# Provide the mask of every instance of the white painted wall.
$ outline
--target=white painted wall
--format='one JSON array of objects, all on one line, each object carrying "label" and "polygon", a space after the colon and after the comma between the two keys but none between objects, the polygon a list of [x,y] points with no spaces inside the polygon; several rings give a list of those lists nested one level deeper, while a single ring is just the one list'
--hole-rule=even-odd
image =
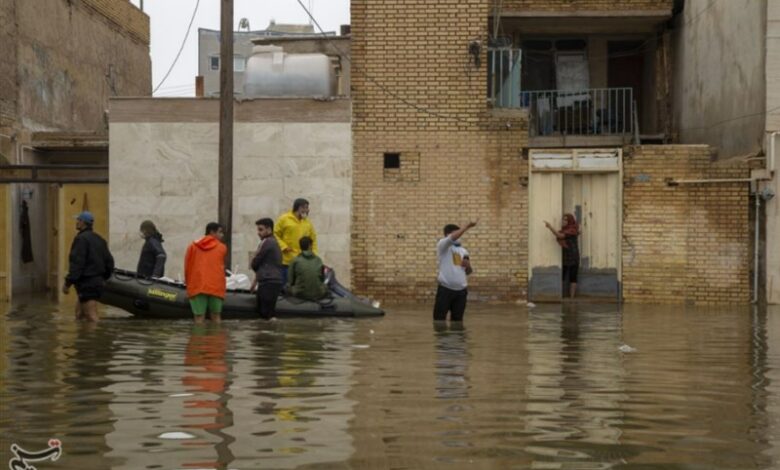
[{"label": "white painted wall", "polygon": [[[326,264],[334,267],[341,282],[348,286],[350,278],[351,187],[352,183],[350,123],[296,123],[236,122],[235,127],[234,150],[234,217],[232,257],[241,272],[248,273],[249,253],[254,251],[258,242],[254,221],[266,216],[274,219],[291,208],[294,198],[303,197],[311,202],[311,219],[317,231],[320,254]],[[110,244],[118,267],[135,270],[143,241],[139,235],[139,224],[146,218],[153,220],[163,234],[167,253],[166,275],[172,277],[183,276],[184,254],[189,243],[202,235],[206,223],[217,220],[218,124],[173,122],[153,123],[135,123],[117,122],[110,125],[110,197]]]}]

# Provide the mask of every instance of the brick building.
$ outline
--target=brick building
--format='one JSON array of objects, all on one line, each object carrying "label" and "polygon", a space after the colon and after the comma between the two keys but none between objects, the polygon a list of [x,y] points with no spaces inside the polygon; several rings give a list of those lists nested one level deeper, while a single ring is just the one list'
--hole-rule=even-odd
[{"label": "brick building", "polygon": [[[67,250],[75,231],[71,216],[86,208],[96,213],[96,230],[107,236],[107,218],[108,100],[115,96],[147,96],[151,94],[151,62],[149,54],[149,17],[127,0],[3,0],[0,4],[0,121],[0,277],[0,301],[8,299],[11,294],[39,293],[48,289],[58,292],[67,263]],[[23,202],[28,209],[33,259],[23,263],[21,256],[22,237],[19,228]]]},{"label": "brick building", "polygon": [[542,221],[556,222],[564,212],[576,213],[583,227],[580,289],[585,296],[641,302],[736,303],[749,301],[752,254],[749,201],[751,171],[744,160],[713,159],[713,149],[700,142],[677,143],[681,123],[675,123],[672,21],[682,17],[686,25],[695,14],[683,13],[683,3],[670,0],[507,0],[500,2],[481,0],[406,1],[352,0],[353,175],[352,284],[356,291],[383,299],[433,299],[437,263],[434,247],[444,224],[480,218],[479,226],[464,237],[476,269],[470,280],[470,297],[483,300],[560,299],[560,250]]}]

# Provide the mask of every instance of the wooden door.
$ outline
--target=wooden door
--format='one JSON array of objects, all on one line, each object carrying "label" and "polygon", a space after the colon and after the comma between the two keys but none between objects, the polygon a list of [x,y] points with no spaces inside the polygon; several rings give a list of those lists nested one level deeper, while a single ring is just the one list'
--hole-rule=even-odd
[{"label": "wooden door", "polygon": [[563,212],[574,214],[581,228],[581,234],[579,238],[580,262],[578,285],[578,296],[617,299],[619,292],[619,272],[621,241],[620,236],[620,188],[619,173],[568,174],[564,176],[563,191]]},{"label": "wooden door", "polygon": [[528,299],[535,301],[558,301],[561,297],[561,249],[555,238],[545,226],[544,221],[548,222],[554,226],[558,224],[561,218],[563,173],[554,172],[533,172],[529,179],[529,219],[528,223],[529,243],[529,288]]},{"label": "wooden door", "polygon": [[11,239],[12,235],[11,204],[10,184],[0,184],[0,302],[8,302],[11,298]]},{"label": "wooden door", "polygon": [[58,187],[56,220],[52,225],[55,229],[56,238],[56,244],[52,249],[52,259],[56,260],[56,264],[50,272],[55,272],[57,276],[51,275],[52,280],[56,282],[57,299],[61,301],[67,298],[75,300],[73,288],[67,297],[62,294],[60,288],[69,269],[69,253],[73,239],[77,233],[75,217],[84,210],[89,210],[95,218],[93,230],[108,241],[108,184],[68,184]]}]

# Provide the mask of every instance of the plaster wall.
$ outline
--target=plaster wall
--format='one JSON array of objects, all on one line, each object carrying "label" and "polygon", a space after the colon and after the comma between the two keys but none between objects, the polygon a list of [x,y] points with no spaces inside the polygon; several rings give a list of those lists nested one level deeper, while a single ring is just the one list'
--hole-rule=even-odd
[{"label": "plaster wall", "polygon": [[767,0],[766,74],[767,85],[766,98],[767,117],[766,122],[766,130],[768,137],[766,149],[767,158],[767,168],[774,171],[774,179],[766,185],[774,192],[775,197],[767,202],[765,209],[766,219],[766,291],[767,301],[772,304],[780,304],[780,174],[780,134],[773,134],[780,131],[780,0]]},{"label": "plaster wall", "polygon": [[673,85],[675,121],[680,143],[707,144],[715,149],[719,159],[756,152],[763,148],[766,96],[766,52],[763,47],[767,30],[767,0],[731,0],[727,1],[687,0],[682,14],[675,19],[674,36],[674,81]]}]

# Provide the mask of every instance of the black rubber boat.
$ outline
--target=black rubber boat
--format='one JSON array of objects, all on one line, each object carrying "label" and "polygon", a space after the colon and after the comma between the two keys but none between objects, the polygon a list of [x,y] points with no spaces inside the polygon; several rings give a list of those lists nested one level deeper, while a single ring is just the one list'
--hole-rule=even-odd
[{"label": "black rubber boat", "polygon": [[[126,310],[136,316],[150,318],[183,319],[191,319],[192,315],[184,284],[157,279],[139,278],[135,272],[117,269],[107,282],[100,302]],[[359,298],[339,284],[332,270],[328,274],[327,283],[330,289],[330,296],[317,302],[305,301],[291,297],[279,296],[276,308],[276,317],[363,317],[384,315],[384,311],[367,300]],[[228,290],[223,305],[222,319],[257,319],[255,295],[248,290]]]}]

